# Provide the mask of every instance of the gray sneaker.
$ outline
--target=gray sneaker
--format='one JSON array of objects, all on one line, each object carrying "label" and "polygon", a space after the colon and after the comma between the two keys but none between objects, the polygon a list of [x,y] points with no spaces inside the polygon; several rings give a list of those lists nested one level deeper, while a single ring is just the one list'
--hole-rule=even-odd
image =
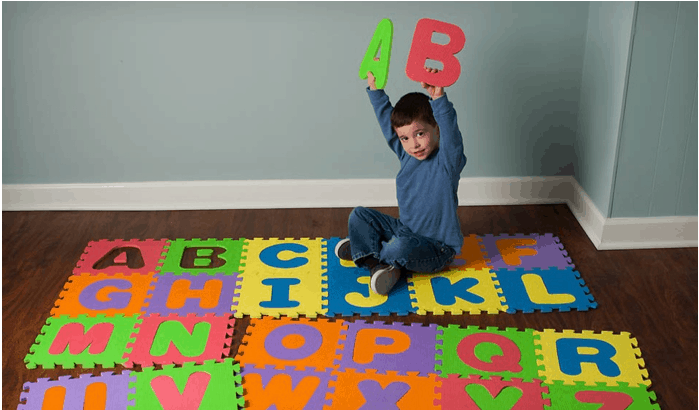
[{"label": "gray sneaker", "polygon": [[338,258],[347,261],[353,261],[351,253],[350,240],[347,238],[340,240],[337,244],[335,248],[335,253]]},{"label": "gray sneaker", "polygon": [[401,274],[401,269],[399,268],[384,264],[380,264],[371,269],[371,276],[370,287],[373,292],[386,296],[395,285],[399,279]]}]

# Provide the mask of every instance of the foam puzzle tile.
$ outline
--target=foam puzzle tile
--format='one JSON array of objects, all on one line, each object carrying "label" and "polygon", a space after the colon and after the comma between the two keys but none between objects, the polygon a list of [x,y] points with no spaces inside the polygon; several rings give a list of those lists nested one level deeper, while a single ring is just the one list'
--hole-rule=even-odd
[{"label": "foam puzzle tile", "polygon": [[129,394],[135,391],[129,387],[131,381],[136,381],[134,376],[130,371],[126,370],[119,374],[102,371],[98,377],[91,374],[82,374],[75,378],[68,376],[61,376],[56,380],[50,380],[42,377],[35,382],[28,382],[23,385],[24,390],[20,395],[21,404],[17,406],[17,410],[44,410],[49,408],[56,409],[89,409],[120,410],[125,409],[127,405],[134,404],[128,400]]},{"label": "foam puzzle tile", "polygon": [[51,311],[51,316],[56,317],[64,315],[76,317],[80,315],[93,316],[103,314],[109,316],[121,314],[126,316],[143,313],[145,300],[149,291],[153,289],[154,281],[154,273],[138,275],[131,275],[117,274],[109,275],[102,273],[95,275],[85,273],[80,275],[74,275],[69,278],[54,307]]},{"label": "foam puzzle tile", "polygon": [[241,271],[244,276],[256,275],[271,276],[286,276],[297,277],[313,273],[321,274],[328,268],[325,260],[326,250],[326,241],[322,238],[302,238],[298,239],[288,238],[283,239],[275,238],[264,239],[260,238],[248,239],[243,251],[243,256],[245,260],[241,265]]},{"label": "foam puzzle tile", "polygon": [[155,273],[159,268],[159,260],[168,243],[167,239],[156,240],[152,239],[140,240],[136,239],[126,240],[119,239],[115,240],[103,240],[89,242],[81,258],[73,272],[75,276],[83,273],[96,274],[103,273],[110,275],[119,273],[126,274],[136,274]]},{"label": "foam puzzle tile", "polygon": [[135,341],[129,345],[131,351],[126,356],[125,367],[132,367],[134,363],[150,367],[154,364],[169,364],[191,362],[202,363],[208,360],[215,360],[220,361],[229,353],[234,324],[235,320],[230,315],[218,316],[211,314],[200,316],[193,314],[182,316],[172,314],[167,316],[151,315],[142,317],[142,323],[136,325],[140,330],[134,335]]},{"label": "foam puzzle tile", "polygon": [[235,316],[239,318],[248,315],[254,318],[258,318],[264,315],[278,317],[282,315],[292,317],[304,316],[313,318],[320,314],[325,314],[326,310],[323,306],[323,298],[327,293],[327,285],[323,284],[322,273],[313,271],[304,273],[297,272],[288,274],[279,274],[267,276],[263,274],[241,274],[240,289]]},{"label": "foam puzzle tile", "polygon": [[240,409],[244,407],[243,391],[239,365],[233,363],[233,359],[229,358],[219,362],[209,360],[197,365],[193,363],[186,363],[179,367],[172,365],[165,365],[161,371],[152,367],[144,368],[142,372],[136,373],[136,381],[132,384],[136,391],[133,396],[134,406],[128,408],[132,410],[175,409],[197,409],[201,410]]},{"label": "foam puzzle tile", "polygon": [[579,273],[569,267],[564,269],[557,268],[543,269],[538,268],[522,269],[497,269],[495,273],[507,301],[509,314],[520,310],[528,313],[538,310],[549,312],[555,309],[562,311],[568,311],[572,309],[584,311],[598,306],[581,277]]},{"label": "foam puzzle tile", "polygon": [[494,269],[512,268],[544,268],[555,267],[563,269],[574,266],[558,237],[548,234],[510,235],[486,235],[481,237],[482,244],[484,245],[489,262],[489,266]]},{"label": "foam puzzle tile", "polygon": [[167,252],[161,260],[162,265],[160,269],[160,273],[168,273],[179,274],[187,272],[193,275],[204,274],[220,274],[231,275],[239,271],[243,246],[245,242],[245,238],[235,239],[226,238],[222,239],[180,239],[172,240],[167,247]]},{"label": "foam puzzle tile", "polygon": [[325,260],[326,246],[325,240],[321,238],[281,239],[276,238],[266,239],[255,238],[249,240],[243,250],[245,262],[241,264],[241,288],[236,317],[242,317],[244,313],[256,318],[266,315],[277,317],[283,315],[294,317],[301,315],[312,317],[325,313],[321,299],[327,295],[327,288],[322,279],[326,271],[326,264]]},{"label": "foam puzzle tile", "polygon": [[231,307],[237,304],[237,299],[240,279],[237,274],[229,275],[222,274],[206,275],[193,275],[186,273],[176,275],[171,272],[157,276],[157,280],[145,303],[145,315],[158,314],[162,316],[173,314],[183,316],[192,313],[202,316],[208,313],[220,315],[230,314],[236,311]]},{"label": "foam puzzle tile", "polygon": [[387,297],[370,291],[370,272],[365,269],[358,268],[352,263],[340,260],[333,251],[340,239],[336,237],[327,240],[327,272],[324,276],[328,294],[323,306],[327,309],[326,315],[331,316],[339,315],[350,316],[357,313],[361,316],[369,316],[374,313],[385,316],[395,313],[399,315],[406,315],[417,310],[411,304],[411,294],[407,284],[407,279],[404,275]]},{"label": "foam puzzle tile", "polygon": [[590,331],[585,331],[578,333],[571,330],[566,330],[559,332],[546,328],[542,333],[535,330],[534,334],[540,336],[533,342],[540,347],[542,359],[538,363],[544,367],[539,373],[549,384],[559,380],[568,385],[573,385],[577,382],[584,382],[590,386],[595,386],[597,382],[605,383],[609,386],[615,386],[620,382],[627,383],[630,387],[645,386],[650,386],[650,382],[636,338],[631,338],[628,332],[617,334],[610,332],[595,333]]},{"label": "foam puzzle tile", "polygon": [[488,269],[490,261],[484,246],[481,240],[481,238],[476,235],[472,234],[464,237],[464,240],[460,254],[456,255],[453,262],[448,267],[449,270]]},{"label": "foam puzzle tile", "polygon": [[507,309],[505,298],[501,295],[500,284],[493,273],[489,270],[481,270],[470,269],[464,270],[449,271],[432,274],[425,274],[413,273],[408,279],[409,286],[414,295],[413,306],[419,314],[423,315],[429,312],[439,315],[449,312],[456,314],[468,313],[475,314],[486,312],[493,314]]},{"label": "foam puzzle tile", "polygon": [[128,344],[132,340],[131,336],[140,320],[139,315],[127,316],[119,315],[108,317],[101,315],[93,317],[82,315],[74,318],[66,316],[48,318],[41,331],[24,360],[27,368],[33,369],[39,366],[46,368],[54,368],[56,364],[67,368],[74,368],[77,363],[85,368],[93,368],[97,363],[105,367],[111,367],[125,362],[122,358]]},{"label": "foam puzzle tile", "polygon": [[255,409],[267,409],[274,408],[278,410],[311,409],[322,409],[331,403],[326,397],[330,393],[329,384],[333,376],[331,372],[320,372],[309,369],[303,371],[290,368],[280,370],[272,367],[265,368],[250,366],[245,366],[242,370],[243,387],[245,394],[246,408]]},{"label": "foam puzzle tile", "polygon": [[501,329],[490,327],[481,330],[478,326],[470,326],[463,328],[456,325],[446,327],[438,327],[435,370],[442,378],[452,374],[463,375],[479,375],[485,377],[497,376],[507,380],[516,378],[527,381],[531,381],[539,377],[539,369],[537,361],[541,359],[537,354],[534,342],[534,334],[532,329],[519,330],[514,328]]},{"label": "foam puzzle tile", "polygon": [[555,404],[556,409],[596,410],[607,407],[629,410],[661,410],[656,401],[656,396],[654,392],[647,390],[646,386],[631,387],[621,382],[616,386],[608,386],[604,383],[598,383],[594,386],[586,386],[584,382],[578,382],[572,386],[563,384],[560,380],[549,385],[549,395],[551,403]]},{"label": "foam puzzle tile", "polygon": [[381,409],[420,410],[432,408],[435,397],[435,388],[437,384],[436,375],[432,374],[423,376],[412,373],[401,375],[394,372],[388,372],[384,374],[380,374],[372,370],[367,370],[363,372],[355,372],[353,369],[333,372],[338,380],[331,382],[335,392],[331,394],[332,402],[328,409],[342,409],[353,410],[363,408],[367,405],[371,408]]},{"label": "foam puzzle tile", "polygon": [[236,360],[244,367],[252,365],[261,367],[269,365],[279,369],[290,367],[300,370],[312,368],[318,371],[325,371],[334,367],[344,340],[343,331],[348,327],[343,320],[331,321],[324,319],[311,320],[303,318],[296,320],[286,317],[275,319],[267,316],[260,319],[251,319],[248,329],[251,332],[245,335],[237,353]]},{"label": "foam puzzle tile", "polygon": [[435,400],[435,404],[444,409],[504,409],[519,410],[542,409],[544,405],[550,405],[550,400],[543,397],[548,392],[548,388],[542,385],[540,380],[535,380],[528,382],[516,379],[504,380],[496,376],[482,379],[480,375],[471,375],[465,378],[461,378],[457,375],[451,375],[447,378],[440,378],[441,384],[435,389],[440,398]]},{"label": "foam puzzle tile", "polygon": [[372,369],[380,373],[394,371],[403,374],[411,372],[425,376],[434,372],[435,362],[434,350],[437,331],[437,325],[422,326],[419,322],[408,325],[400,323],[387,324],[383,322],[366,323],[365,321],[358,320],[347,324],[347,329],[344,333],[346,337],[340,358],[336,363],[339,364],[339,370],[348,369],[354,369],[358,371],[365,371]]}]

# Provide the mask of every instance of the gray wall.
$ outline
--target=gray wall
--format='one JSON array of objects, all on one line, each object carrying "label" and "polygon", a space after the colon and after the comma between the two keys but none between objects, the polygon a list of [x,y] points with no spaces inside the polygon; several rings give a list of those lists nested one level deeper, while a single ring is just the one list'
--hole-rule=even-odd
[{"label": "gray wall", "polygon": [[390,17],[395,27],[388,90],[393,99],[420,87],[405,76],[404,69],[416,22],[424,16],[459,25],[466,34],[466,46],[458,55],[463,75],[447,92],[457,109],[469,160],[462,177],[482,177],[573,175],[606,217],[697,215],[697,4],[693,2],[464,2],[430,3],[428,14],[423,3],[262,2],[202,3],[68,3],[3,3],[3,184],[221,180],[393,178],[399,165],[383,141],[357,72],[378,20]]},{"label": "gray wall", "polygon": [[586,2],[459,2],[425,3],[263,3],[168,3],[63,3],[3,3],[3,184],[273,179],[394,178],[399,164],[383,140],[358,75],[359,65],[380,18],[391,18],[395,28],[388,91],[395,102],[400,95],[420,88],[403,73],[416,22],[426,16],[458,25],[466,33],[466,46],[457,56],[462,65],[461,78],[446,91],[456,106],[469,160],[462,176],[531,176],[572,175],[574,171],[574,145],[588,6]]},{"label": "gray wall", "polygon": [[619,137],[628,65],[630,54],[631,35],[634,17],[634,2],[590,2],[589,20],[587,29],[578,122],[578,133],[574,145],[577,158],[576,179],[598,208],[605,216],[609,216]]},{"label": "gray wall", "polygon": [[697,215],[697,2],[639,2],[628,82],[628,90],[620,139],[619,156],[612,201],[611,217],[634,217],[688,215]]},{"label": "gray wall", "polygon": [[586,39],[577,136],[574,145],[578,159],[575,177],[605,217],[693,216],[697,214],[697,2],[591,2]]}]

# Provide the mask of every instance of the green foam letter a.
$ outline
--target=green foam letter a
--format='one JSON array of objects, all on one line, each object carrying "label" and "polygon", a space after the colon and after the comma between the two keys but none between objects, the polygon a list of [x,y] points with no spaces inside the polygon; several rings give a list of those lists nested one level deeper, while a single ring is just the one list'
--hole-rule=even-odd
[{"label": "green foam letter a", "polygon": [[[391,51],[393,32],[393,25],[390,19],[384,18],[379,22],[360,66],[359,75],[359,79],[367,79],[367,72],[371,71],[376,80],[376,85],[377,89],[382,89],[386,86],[390,62]],[[377,61],[375,59],[380,52],[380,56]]]}]

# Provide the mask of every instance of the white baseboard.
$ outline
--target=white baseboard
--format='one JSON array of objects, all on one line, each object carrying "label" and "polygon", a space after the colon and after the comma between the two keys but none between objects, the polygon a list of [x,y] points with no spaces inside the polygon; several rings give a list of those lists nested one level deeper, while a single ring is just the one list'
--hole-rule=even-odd
[{"label": "white baseboard", "polygon": [[367,180],[356,179],[352,180],[272,180],[226,181],[145,182],[139,183],[40,185],[3,185],[3,210],[98,210],[121,211],[152,210],[251,209],[353,207],[365,203],[369,206],[397,206],[395,181],[391,179],[373,179]]},{"label": "white baseboard", "polygon": [[699,226],[697,217],[654,217],[652,218],[612,218],[607,220],[604,227],[603,239],[597,250],[629,249],[670,248],[698,247],[697,232]]},{"label": "white baseboard", "polygon": [[574,178],[571,178],[572,190],[572,195],[568,201],[569,207],[588,236],[598,250],[642,249],[661,248],[698,247],[698,231],[699,225],[697,217],[657,217],[635,218],[605,218]]},{"label": "white baseboard", "polygon": [[596,248],[600,250],[604,228],[607,218],[602,214],[588,195],[584,191],[574,178],[571,178],[571,195],[567,202],[572,213],[573,213],[583,229]]},{"label": "white baseboard", "polygon": [[[122,211],[149,210],[249,209],[298,208],[327,208],[365,206],[375,207],[388,206],[397,206],[395,179],[346,179],[342,180],[279,180],[162,182],[87,184],[9,185],[3,185],[3,211],[55,210],[99,210]],[[570,177],[528,177],[524,178],[465,178],[460,181],[459,198],[460,205],[492,205],[565,202],[570,190]]]},{"label": "white baseboard", "polygon": [[512,205],[558,203],[566,203],[571,194],[573,178],[568,176],[560,177],[554,176],[552,177],[529,177],[507,178],[464,178],[460,179],[458,196],[460,206],[477,205]]},{"label": "white baseboard", "polygon": [[[94,210],[117,211],[230,209],[317,208],[397,206],[395,179],[347,179],[343,180],[283,180],[162,182],[90,184],[3,185],[3,211],[73,211]],[[586,233],[598,250],[622,249],[686,247],[697,247],[697,217],[639,218],[605,218],[572,176],[557,177],[487,178],[463,178],[459,184],[459,205],[502,205],[567,203]]]}]

